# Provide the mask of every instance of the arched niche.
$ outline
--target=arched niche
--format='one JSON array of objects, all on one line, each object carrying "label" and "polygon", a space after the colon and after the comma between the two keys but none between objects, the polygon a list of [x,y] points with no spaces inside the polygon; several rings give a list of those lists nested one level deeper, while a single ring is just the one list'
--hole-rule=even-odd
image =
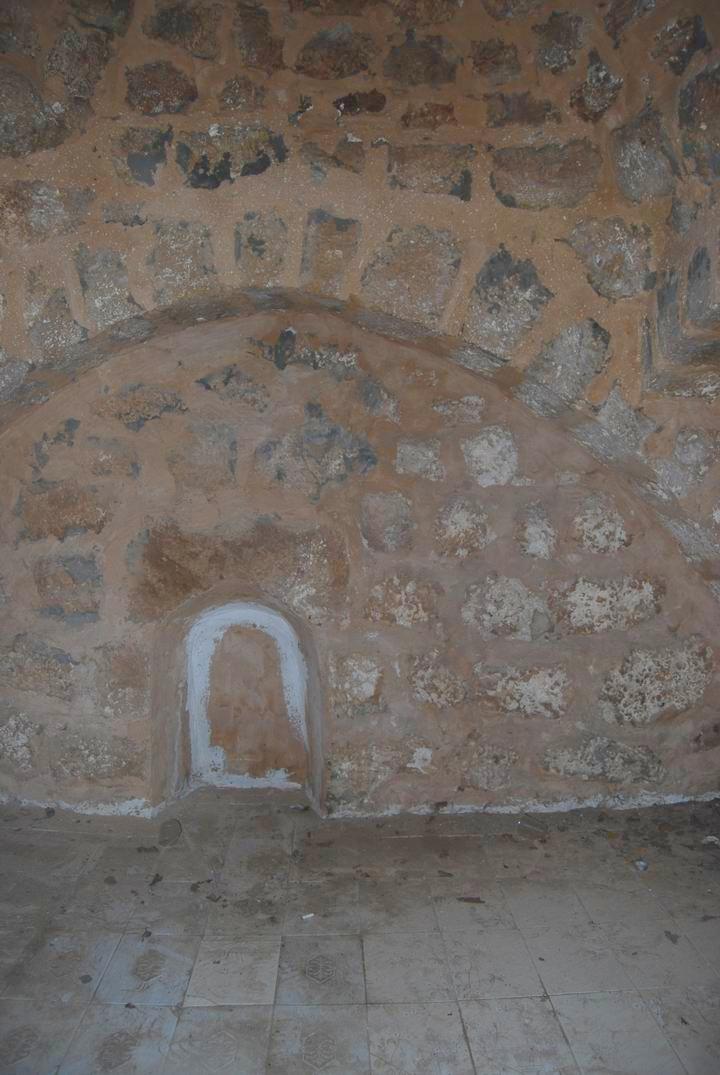
[{"label": "arched niche", "polygon": [[[262,632],[272,640],[278,656],[288,734],[296,739],[309,751],[309,738],[307,726],[307,668],[297,635],[288,620],[275,610],[253,602],[236,601],[206,610],[195,620],[186,637],[187,692],[186,699],[190,744],[190,780],[195,785],[209,784],[226,787],[259,787],[298,788],[298,784],[290,779],[285,770],[273,770],[260,777],[229,772],[224,749],[212,743],[211,726],[208,711],[213,662],[218,644],[230,628],[248,627]],[[242,698],[243,684],[238,681],[234,687]]]},{"label": "arched niche", "polygon": [[[230,586],[221,584],[210,593],[187,602],[160,626],[152,658],[152,698],[153,720],[151,758],[151,800],[157,804],[202,786],[290,790],[302,787],[313,805],[321,810],[323,792],[322,697],[315,646],[307,625],[287,610],[270,603],[266,595],[235,596]],[[276,768],[259,776],[229,772],[222,748],[213,744],[208,712],[213,662],[222,641],[234,628],[247,628],[262,635],[275,651],[282,685],[284,727],[280,731],[302,748],[306,758],[306,781],[301,785]],[[243,678],[237,677],[238,706],[242,709]],[[238,727],[239,738],[244,730]]]}]

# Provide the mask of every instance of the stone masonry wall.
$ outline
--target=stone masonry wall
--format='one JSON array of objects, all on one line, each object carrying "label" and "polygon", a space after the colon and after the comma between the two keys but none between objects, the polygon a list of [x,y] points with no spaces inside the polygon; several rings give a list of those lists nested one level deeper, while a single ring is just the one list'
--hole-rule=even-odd
[{"label": "stone masonry wall", "polygon": [[[665,793],[709,791],[720,738],[708,680],[711,609],[720,607],[720,226],[720,8],[710,0],[578,0],[566,6],[528,0],[2,0],[0,14],[0,425],[17,455],[3,447],[2,591],[7,595],[3,666],[10,695],[0,721],[0,764],[11,790],[42,797],[54,786],[67,798],[146,796],[147,651],[122,641],[130,613],[119,596],[156,542],[216,541],[213,563],[264,516],[258,500],[231,523],[223,497],[245,479],[237,446],[245,443],[254,476],[289,472],[304,500],[286,526],[338,543],[336,601],[356,571],[369,588],[341,623],[384,623],[385,590],[375,560],[402,576],[420,539],[414,498],[442,488],[443,504],[430,498],[419,551],[449,559],[434,584],[464,597],[438,613],[439,637],[428,633],[415,671],[371,670],[372,652],[327,655],[328,708],[344,726],[328,757],[328,796],[335,807],[373,810],[443,800],[472,803],[612,794],[634,781]],[[531,648],[517,666],[504,650],[445,673],[445,708],[431,686],[455,631],[493,644],[486,606],[546,616],[555,652],[566,649],[569,612],[557,586],[576,592],[577,610],[651,603],[669,636],[634,637],[638,624],[609,622],[600,634],[621,642],[580,693]],[[192,332],[209,382],[191,391],[203,406],[188,403],[185,381],[147,369],[186,325],[234,317],[241,339],[224,362]],[[514,423],[541,442],[558,437],[573,461],[546,471],[540,493],[516,482],[528,474]],[[335,386],[326,401],[314,386],[283,402],[288,378],[269,386],[253,364],[261,362]],[[352,524],[323,523],[323,503],[335,495],[336,468],[353,490]],[[390,387],[373,362],[372,349],[392,363],[412,351],[406,382]],[[508,411],[490,421],[459,401],[497,391]],[[660,694],[649,722],[606,717]],[[675,615],[670,580],[685,578],[693,615]],[[533,751],[526,755],[523,706],[539,694]],[[302,541],[283,532],[281,562],[297,573]],[[138,500],[138,490],[152,501],[151,525],[117,505]],[[617,589],[597,596],[594,564],[611,565]],[[450,504],[470,483],[480,516]],[[338,384],[356,393],[348,411],[329,407]],[[457,768],[468,743],[475,743],[474,782]],[[476,600],[451,573],[474,565]],[[643,517],[642,538],[627,539],[629,505]],[[381,450],[371,434],[383,421],[396,439]],[[436,738],[456,709],[465,715],[442,745]],[[490,452],[501,483],[477,478]],[[453,386],[436,394],[424,361]],[[257,312],[274,305],[293,311],[270,323]],[[516,646],[541,645],[526,621]],[[106,552],[104,544],[122,515],[129,523]],[[272,584],[277,601],[294,607],[278,576]],[[398,484],[373,490],[383,466]],[[340,699],[346,682],[368,697]],[[346,332],[353,360],[336,357]],[[306,315],[313,326],[308,343],[297,328]],[[308,464],[307,438],[323,464]],[[172,602],[142,615],[169,616]],[[509,503],[494,504],[496,484]]]},{"label": "stone masonry wall", "polygon": [[[332,811],[377,813],[402,808],[514,806],[702,794],[716,790],[718,744],[718,602],[631,486],[551,421],[541,420],[501,387],[422,347],[389,341],[329,311],[265,311],[184,328],[130,348],[70,385],[5,434],[0,492],[6,592],[0,650],[5,707],[0,728],[0,766],[5,790],[29,799],[89,802],[143,801],[158,795],[152,769],[173,767],[159,755],[157,724],[165,709],[186,743],[182,663],[175,682],[155,658],[170,636],[181,642],[197,610],[232,600],[262,600],[294,617],[312,640],[321,692],[313,718],[322,720],[324,783],[319,796]],[[261,716],[243,702],[243,678],[238,670],[236,709],[249,724],[248,743]]]}]

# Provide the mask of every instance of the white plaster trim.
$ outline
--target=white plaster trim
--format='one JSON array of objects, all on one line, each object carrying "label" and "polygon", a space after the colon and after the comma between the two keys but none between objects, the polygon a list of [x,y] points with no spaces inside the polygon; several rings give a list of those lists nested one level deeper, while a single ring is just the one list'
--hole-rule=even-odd
[{"label": "white plaster trim", "polygon": [[697,794],[678,794],[674,793],[654,794],[646,791],[634,796],[621,794],[609,795],[599,794],[585,799],[575,798],[545,802],[533,800],[494,804],[454,804],[438,809],[432,804],[422,804],[415,807],[392,805],[380,811],[364,811],[346,807],[332,811],[328,818],[374,818],[403,815],[459,815],[485,813],[489,814],[560,813],[600,807],[615,810],[621,810],[695,802],[706,802],[720,799],[720,790]]},{"label": "white plaster trim", "polygon": [[[414,808],[396,806],[372,813],[342,809],[328,816],[328,821],[345,817],[356,818],[374,818],[403,815],[453,815],[483,813],[494,814],[559,813],[597,807],[618,810],[696,802],[707,802],[720,799],[720,790],[693,795],[672,794],[654,795],[645,792],[637,796],[596,796],[583,800],[576,798],[551,802],[530,802],[513,804],[471,805],[453,805],[437,810],[430,804]],[[71,803],[56,799],[44,800],[29,799],[8,793],[0,793],[0,804],[21,808],[53,808],[86,815],[155,817],[179,800],[186,798],[196,789],[187,786],[175,796],[154,806],[142,799],[134,799],[95,803],[87,801]]]},{"label": "white plaster trim", "polygon": [[235,626],[246,626],[263,631],[273,639],[278,651],[285,702],[291,730],[309,749],[306,719],[307,670],[295,630],[279,612],[258,604],[238,601],[207,610],[193,623],[186,640],[187,678],[187,701],[191,754],[191,782],[215,786],[298,788],[298,784],[289,780],[286,770],[274,770],[259,778],[227,773],[225,753],[222,748],[211,746],[211,732],[207,714],[212,659],[217,645],[227,630]]}]

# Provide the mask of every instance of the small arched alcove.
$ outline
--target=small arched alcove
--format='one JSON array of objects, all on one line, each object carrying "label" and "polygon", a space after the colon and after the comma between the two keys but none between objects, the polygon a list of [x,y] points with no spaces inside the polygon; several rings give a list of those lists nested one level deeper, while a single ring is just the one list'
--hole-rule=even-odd
[{"label": "small arched alcove", "polygon": [[151,754],[152,802],[159,803],[200,787],[254,789],[303,790],[314,807],[321,811],[323,798],[322,699],[314,642],[305,623],[262,593],[240,598],[222,581],[212,591],[182,604],[161,626],[153,659],[153,738]]},{"label": "small arched alcove", "polygon": [[[277,611],[255,602],[235,601],[205,610],[194,622],[186,637],[187,692],[186,700],[190,750],[190,779],[193,784],[209,784],[218,786],[298,788],[307,781],[310,744],[307,725],[307,665],[296,633],[289,621]],[[264,646],[257,636],[264,636],[268,644]]]}]

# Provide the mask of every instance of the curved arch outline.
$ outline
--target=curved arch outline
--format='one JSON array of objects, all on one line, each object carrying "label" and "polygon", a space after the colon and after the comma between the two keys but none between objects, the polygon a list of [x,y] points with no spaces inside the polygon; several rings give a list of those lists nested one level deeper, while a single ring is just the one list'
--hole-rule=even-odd
[{"label": "curved arch outline", "polygon": [[227,630],[235,626],[251,627],[262,631],[272,638],[278,650],[283,690],[290,726],[309,753],[309,743],[306,714],[308,672],[297,635],[289,622],[278,612],[265,606],[251,602],[236,601],[204,611],[191,626],[186,638],[187,699],[189,722],[192,782],[220,786],[297,788],[301,785],[287,779],[287,775],[282,769],[260,778],[226,772],[224,751],[210,743],[210,727],[207,714],[212,659],[217,645]]}]

